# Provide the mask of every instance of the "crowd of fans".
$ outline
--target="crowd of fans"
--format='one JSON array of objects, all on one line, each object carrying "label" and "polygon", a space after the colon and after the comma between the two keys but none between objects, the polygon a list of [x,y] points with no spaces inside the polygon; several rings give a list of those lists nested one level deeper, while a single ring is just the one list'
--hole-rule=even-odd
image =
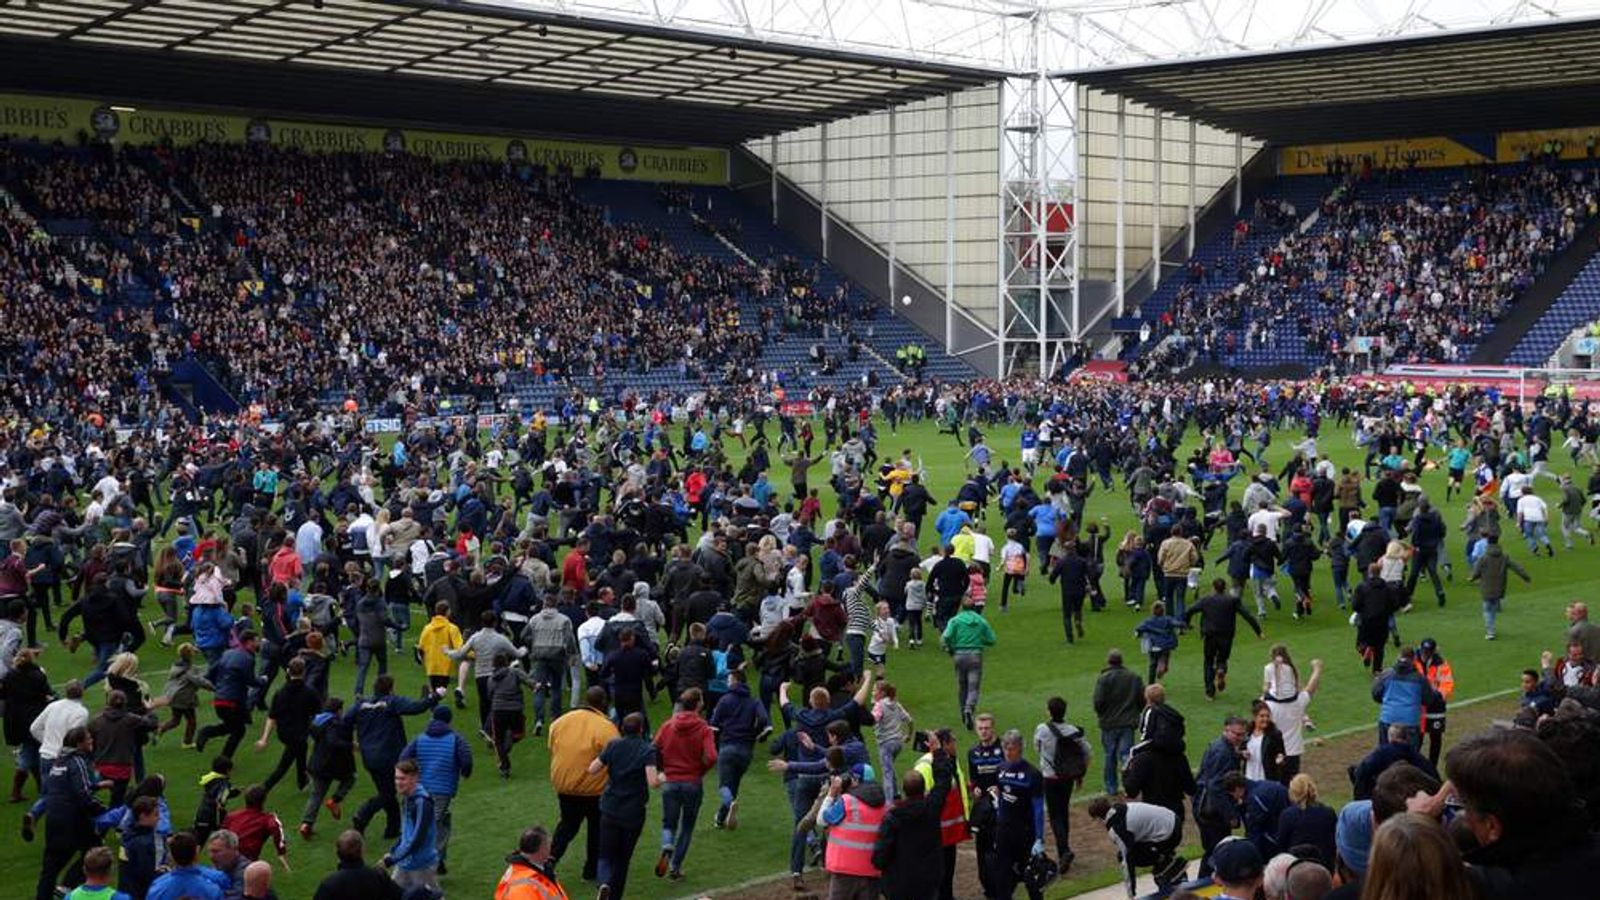
[{"label": "crowd of fans", "polygon": [[[310,154],[272,148],[205,144],[183,149],[51,150],[33,145],[0,147],[0,172],[21,203],[6,223],[8,254],[29,265],[13,272],[5,295],[107,308],[114,325],[131,286],[141,285],[150,311],[161,316],[148,341],[167,364],[192,353],[243,402],[275,411],[304,408],[340,390],[369,408],[428,408],[436,397],[464,396],[489,407],[519,384],[625,381],[628,374],[666,370],[692,386],[756,381],[763,346],[784,337],[847,333],[863,319],[866,302],[843,285],[821,292],[816,267],[788,257],[771,258],[761,267],[681,253],[651,231],[611,220],[604,210],[579,201],[570,172],[497,164],[441,164],[406,155]],[[44,221],[87,223],[90,236],[46,238],[26,219],[29,211]],[[62,316],[44,326],[66,328],[73,317]],[[103,348],[112,358],[123,349],[115,339]],[[760,310],[746,322],[743,299]],[[7,313],[32,316],[14,304]]]},{"label": "crowd of fans", "polygon": [[[272,810],[296,807],[301,837],[342,812],[360,770],[372,781],[319,897],[436,896],[450,865],[451,811],[480,735],[504,778],[517,777],[517,739],[548,730],[561,822],[519,835],[501,886],[508,897],[556,896],[559,863],[621,900],[653,791],[662,798],[659,877],[682,877],[707,780],[716,772],[715,827],[737,828],[740,784],[764,741],[790,801],[789,872],[797,888],[819,861],[836,896],[952,897],[960,844],[973,843],[986,896],[1032,895],[1072,859],[1070,795],[1098,767],[1105,795],[1091,804],[1133,887],[1142,866],[1169,888],[1189,873],[1176,851],[1193,819],[1207,873],[1234,897],[1558,896],[1598,861],[1594,813],[1600,631],[1575,604],[1565,651],[1528,672],[1515,728],[1464,738],[1442,755],[1448,670],[1436,641],[1400,638],[1424,575],[1445,605],[1443,502],[1468,502],[1466,558],[1490,640],[1518,564],[1500,522],[1513,520],[1531,557],[1548,551],[1555,508],[1566,547],[1586,534],[1587,494],[1546,470],[1553,447],[1599,465],[1592,412],[1562,396],[1529,411],[1480,389],[1427,397],[1330,382],[970,383],[814,392],[812,415],[791,415],[760,382],[713,388],[678,426],[673,392],[513,423],[494,433],[410,424],[390,448],[318,401],[330,385],[363,399],[358,408],[422,408],[438,393],[494,394],[512,381],[676,367],[688,382],[748,367],[775,329],[814,332],[852,314],[848,291],[818,296],[815,271],[792,259],[761,270],[689,256],[578,201],[565,172],[203,145],[145,156],[0,151],[0,173],[19,199],[0,229],[7,415],[0,522],[0,676],[7,742],[19,751],[11,795],[30,806],[24,838],[43,830],[37,900],[64,883],[87,896],[263,898],[290,844]],[[1384,310],[1414,326],[1395,346],[1472,339],[1585,213],[1588,186],[1559,171],[1476,172],[1444,202],[1365,206],[1359,178],[1322,208],[1328,230],[1288,234],[1250,266],[1244,287],[1203,301],[1204,271],[1170,324],[1226,341],[1231,316],[1291,315],[1293,291],[1317,283],[1358,327]],[[1193,769],[1183,723],[1160,684],[1187,629],[1198,628],[1206,695],[1224,697],[1235,629],[1284,612],[1277,576],[1289,576],[1294,619],[1329,612],[1308,586],[1325,565],[1378,703],[1378,745],[1352,765],[1353,803],[1334,813],[1299,766],[1320,664],[1303,681],[1287,646],[1273,650],[1250,720],[1230,715]],[[1059,591],[1065,641],[1086,640],[1084,609],[1106,609],[1113,565],[1148,651],[1148,680],[1110,652],[1091,705],[1103,743],[1098,759],[1061,698],[1039,697],[1043,720],[1027,732],[982,714],[984,667],[1019,665],[992,610],[1042,575]],[[195,354],[289,427],[269,432],[248,418],[191,425],[161,402],[155,384],[183,354]],[[912,734],[889,657],[923,647],[924,621],[952,659],[960,699],[946,726]],[[931,419],[967,451],[955,496],[931,496],[917,454],[878,447],[904,420]],[[260,712],[281,760],[262,785],[234,785],[233,764]],[[1349,427],[1368,453],[1363,471],[1337,471],[1316,446],[1325,419]],[[179,727],[197,771],[154,772],[145,750]],[[1140,524],[1117,541],[1090,511],[1123,491]],[[199,777],[203,800],[193,816],[165,804],[166,777]],[[73,242],[42,235],[28,210],[49,220],[89,218],[97,227]],[[153,641],[176,645],[164,690],[139,676]],[[1014,467],[983,433],[1000,422],[1021,426]],[[782,297],[783,317],[742,322],[741,299]],[[1274,430],[1305,429],[1303,442],[1266,463]],[[1296,211],[1263,207],[1260,226],[1292,233]],[[335,669],[355,669],[352,697],[329,691]],[[383,850],[368,853],[362,834],[383,818]],[[666,722],[650,720],[657,693],[674,701]]]},{"label": "crowd of fans", "polygon": [[1181,346],[1166,350],[1159,370],[1194,360],[1216,362],[1281,339],[1281,326],[1292,322],[1310,360],[1328,359],[1342,369],[1353,337],[1375,337],[1381,360],[1400,362],[1456,362],[1491,330],[1520,295],[1598,210],[1593,168],[1581,166],[1529,164],[1516,167],[1481,166],[1463,169],[1442,189],[1419,188],[1398,200],[1397,193],[1428,172],[1413,170],[1348,170],[1320,208],[1317,219],[1305,228],[1279,206],[1258,204],[1252,220],[1254,232],[1278,236],[1252,252],[1235,255],[1233,272],[1192,268],[1169,309],[1160,316],[1154,336],[1180,335]]},{"label": "crowd of fans", "polygon": [[[960,844],[973,843],[986,896],[1038,895],[1055,870],[1072,865],[1071,794],[1092,771],[1106,792],[1088,807],[1121,858],[1131,894],[1140,867],[1171,888],[1190,873],[1177,851],[1192,820],[1203,848],[1200,870],[1234,896],[1279,898],[1291,880],[1317,880],[1291,896],[1506,898],[1555,894],[1595,861],[1593,760],[1600,735],[1599,628],[1574,604],[1563,658],[1546,657],[1529,674],[1513,729],[1463,737],[1441,753],[1453,678],[1437,641],[1402,641],[1414,590],[1426,576],[1443,604],[1444,524],[1426,493],[1469,503],[1469,568],[1491,638],[1512,570],[1499,522],[1504,507],[1533,553],[1550,550],[1539,478],[1557,431],[1574,436],[1573,458],[1596,461],[1591,411],[1560,397],[1529,412],[1484,390],[1396,396],[1338,383],[996,384],[833,396],[815,412],[826,434],[814,457],[810,420],[762,413],[755,398],[719,400],[717,414],[667,426],[650,407],[565,425],[539,420],[496,433],[416,426],[385,450],[354,416],[326,414],[285,432],[171,426],[102,446],[67,430],[6,433],[0,638],[7,741],[20,749],[12,796],[40,787],[24,836],[44,830],[38,900],[49,900],[58,882],[116,885],[132,897],[267,897],[274,858],[292,852],[274,811],[296,809],[302,838],[342,810],[362,769],[373,784],[344,834],[323,897],[436,896],[450,870],[451,814],[480,736],[503,778],[519,777],[517,739],[548,732],[561,822],[520,836],[503,888],[577,875],[620,900],[654,791],[662,798],[658,877],[682,877],[708,779],[716,777],[713,826],[772,811],[739,807],[740,785],[764,741],[791,803],[790,874],[798,888],[819,860],[834,893],[912,899],[954,895]],[[1339,619],[1354,610],[1359,664],[1371,670],[1379,742],[1350,766],[1355,801],[1334,813],[1301,767],[1311,704],[1333,673],[1295,668],[1288,640],[1271,651],[1250,719],[1231,714],[1191,768],[1184,721],[1160,684],[1188,627],[1200,630],[1206,694],[1225,700],[1235,628],[1285,614],[1276,586],[1281,561],[1293,585],[1293,617],[1330,613],[1308,586],[1322,559],[1332,568]],[[1149,581],[1159,599],[1138,626],[1151,661],[1147,680],[1111,650],[1089,707],[1103,742],[1097,754],[1062,698],[1039,698],[1043,721],[1026,731],[983,714],[984,669],[1017,664],[1000,609],[1041,572],[1059,592],[1066,641],[1085,641],[1084,607],[1106,608],[1113,553],[1125,603],[1143,618]],[[960,725],[913,734],[893,682],[894,656],[921,648],[925,623],[953,659]],[[945,502],[930,495],[913,452],[879,454],[874,412],[893,430],[902,418],[933,418],[969,450],[960,489]],[[260,712],[280,762],[262,785],[234,784],[233,763]],[[1349,426],[1368,451],[1366,472],[1336,472],[1316,448],[1325,421]],[[1125,492],[1140,525],[1113,545],[1087,501]],[[157,771],[146,760],[156,735],[182,728],[195,772]],[[164,806],[166,778],[196,775],[204,791],[196,814]],[[162,690],[139,675],[152,641],[181,645]],[[983,429],[1005,420],[1022,426],[1016,468],[989,447]],[[1571,511],[1565,480],[1559,504],[1567,546],[1581,533],[1586,497]],[[1267,464],[1272,431],[1302,426],[1307,438]],[[1246,455],[1257,468],[1237,501],[1227,495]],[[354,696],[330,692],[331,672],[352,667]],[[365,852],[363,835],[383,819],[383,851]],[[43,669],[82,676],[53,692]],[[1218,568],[1209,594],[1192,581],[1208,564]],[[117,843],[126,858],[113,866],[100,843]],[[658,723],[658,693],[676,701]]]}]

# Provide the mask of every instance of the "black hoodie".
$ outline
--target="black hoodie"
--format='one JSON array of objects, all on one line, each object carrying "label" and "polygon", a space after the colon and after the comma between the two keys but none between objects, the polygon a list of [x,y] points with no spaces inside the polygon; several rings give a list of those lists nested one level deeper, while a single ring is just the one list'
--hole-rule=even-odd
[{"label": "black hoodie", "polygon": [[918,800],[899,799],[888,811],[881,824],[871,863],[882,871],[881,890],[889,900],[925,900],[938,895],[943,877],[941,867],[929,863],[939,858],[942,851],[940,825],[940,816],[954,776],[954,762],[940,750],[933,758],[934,785]]}]

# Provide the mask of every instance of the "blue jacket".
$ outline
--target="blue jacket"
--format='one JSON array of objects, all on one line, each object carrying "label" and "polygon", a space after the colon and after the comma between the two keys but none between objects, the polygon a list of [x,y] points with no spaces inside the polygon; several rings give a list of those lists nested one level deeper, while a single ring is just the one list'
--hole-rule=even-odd
[{"label": "blue jacket", "polygon": [[435,838],[435,820],[434,803],[426,788],[419,785],[411,797],[401,799],[402,817],[402,828],[399,840],[390,851],[388,855],[401,870],[416,871],[428,869],[437,865],[439,860]]},{"label": "blue jacket", "polygon": [[[869,755],[864,742],[856,738],[851,738],[839,746],[843,754],[845,771],[856,765],[870,765]],[[821,775],[829,772],[825,756],[814,760],[790,762],[788,769],[799,774]]]},{"label": "blue jacket", "polygon": [[1232,804],[1231,799],[1221,790],[1220,781],[1227,773],[1241,771],[1241,759],[1237,749],[1223,737],[1219,736],[1207,747],[1195,775],[1197,790],[1193,803],[1196,819],[1206,818],[1211,820],[1228,816],[1228,809]]},{"label": "blue jacket", "polygon": [[191,615],[190,624],[193,631],[196,646],[203,650],[224,647],[228,644],[234,619],[224,606],[212,604],[194,606]]},{"label": "blue jacket", "polygon": [[227,651],[208,673],[208,678],[214,686],[214,697],[216,702],[229,702],[242,706],[247,703],[249,693],[256,683],[254,655],[240,648],[235,648]]},{"label": "blue jacket", "polygon": [[45,766],[41,798],[46,814],[45,843],[47,848],[83,847],[92,846],[96,841],[94,819],[105,809],[94,795],[97,778],[92,770],[90,757],[74,750],[59,756]]},{"label": "blue jacket", "polygon": [[1424,703],[1434,691],[1424,676],[1412,667],[1401,668],[1397,666],[1373,684],[1372,693],[1373,700],[1381,704],[1379,722],[1421,728]]},{"label": "blue jacket", "polygon": [[740,684],[732,686],[713,709],[709,724],[718,731],[718,745],[732,744],[749,746],[754,744],[759,733],[770,726],[770,718],[765,704],[753,698],[747,686]]},{"label": "blue jacket", "polygon": [[535,612],[535,593],[531,583],[526,577],[519,574],[507,575],[505,588],[494,600],[495,613],[502,614],[509,612],[518,614],[525,617],[530,616]]},{"label": "blue jacket", "polygon": [[192,865],[175,869],[157,878],[152,884],[145,900],[180,900],[185,897],[197,900],[222,900],[225,890],[231,887],[231,881],[226,875],[212,868]]},{"label": "blue jacket", "polygon": [[445,722],[435,719],[429,723],[424,733],[411,741],[401,753],[400,759],[416,759],[421,770],[420,781],[429,794],[436,797],[453,797],[457,792],[460,779],[472,775],[473,761],[470,745]]},{"label": "blue jacket", "polygon": [[1142,637],[1147,637],[1152,651],[1170,651],[1178,646],[1178,632],[1183,626],[1183,622],[1173,616],[1150,616],[1136,626],[1135,635]]},{"label": "blue jacket", "polygon": [[344,713],[345,720],[354,726],[364,765],[370,770],[386,774],[398,760],[407,742],[403,716],[415,715],[429,710],[438,703],[438,695],[431,694],[425,700],[389,695],[361,698]]},{"label": "blue jacket", "polygon": [[1272,780],[1252,781],[1248,783],[1240,817],[1244,825],[1246,838],[1255,843],[1263,858],[1268,859],[1280,851],[1276,844],[1276,837],[1280,814],[1289,806],[1288,791],[1282,784]]}]

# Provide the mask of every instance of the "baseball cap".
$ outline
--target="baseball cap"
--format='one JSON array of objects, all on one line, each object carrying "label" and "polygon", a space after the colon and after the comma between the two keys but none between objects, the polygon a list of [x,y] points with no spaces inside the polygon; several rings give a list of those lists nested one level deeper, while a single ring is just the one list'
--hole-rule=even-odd
[{"label": "baseball cap", "polygon": [[1252,842],[1243,838],[1234,837],[1224,840],[1215,847],[1212,854],[1212,864],[1218,880],[1224,883],[1241,883],[1260,876],[1265,868],[1260,852]]}]

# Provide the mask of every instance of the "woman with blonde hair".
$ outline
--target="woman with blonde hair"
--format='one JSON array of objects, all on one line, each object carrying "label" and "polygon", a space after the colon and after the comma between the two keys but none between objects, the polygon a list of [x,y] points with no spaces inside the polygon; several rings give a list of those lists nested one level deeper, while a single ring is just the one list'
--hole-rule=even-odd
[{"label": "woman with blonde hair", "polygon": [[1411,813],[1404,813],[1386,820],[1374,833],[1361,892],[1361,900],[1435,900],[1440,897],[1455,900],[1473,900],[1481,895],[1470,877],[1457,846],[1438,823],[1431,819]]},{"label": "woman with blonde hair", "polygon": [[1278,846],[1284,848],[1307,845],[1316,847],[1323,865],[1331,867],[1335,861],[1337,814],[1333,809],[1319,801],[1319,789],[1310,774],[1300,773],[1291,778],[1288,788],[1290,805],[1280,814],[1277,833]]}]

